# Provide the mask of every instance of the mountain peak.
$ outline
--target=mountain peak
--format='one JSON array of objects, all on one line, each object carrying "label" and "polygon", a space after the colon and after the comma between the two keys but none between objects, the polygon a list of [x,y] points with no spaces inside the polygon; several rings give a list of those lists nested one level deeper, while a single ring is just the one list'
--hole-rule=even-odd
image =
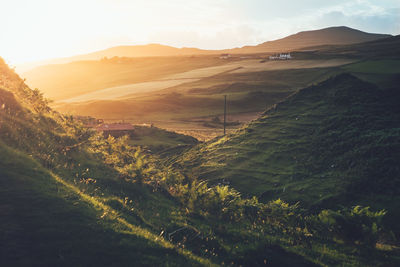
[{"label": "mountain peak", "polygon": [[392,35],[368,33],[345,26],[334,26],[332,27],[307,31],[302,31],[278,40],[265,42],[257,46],[260,49],[267,51],[276,51],[295,50],[309,47],[325,45],[343,45],[350,44],[367,42],[389,37]]}]

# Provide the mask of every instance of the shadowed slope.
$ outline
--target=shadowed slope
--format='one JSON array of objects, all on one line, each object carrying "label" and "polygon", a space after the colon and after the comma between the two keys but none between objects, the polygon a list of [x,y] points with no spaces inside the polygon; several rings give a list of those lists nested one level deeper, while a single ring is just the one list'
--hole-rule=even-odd
[{"label": "shadowed slope", "polygon": [[0,213],[1,217],[0,224],[0,259],[0,265],[5,266],[131,266],[134,262],[135,266],[172,264],[189,265],[196,263],[181,256],[171,248],[167,249],[152,241],[129,233],[115,231],[112,221],[103,216],[103,210],[94,207],[82,199],[80,195],[53,179],[52,175],[31,158],[0,143]]},{"label": "shadowed slope", "polygon": [[368,198],[369,194],[397,195],[399,186],[399,169],[395,160],[400,157],[399,109],[397,103],[400,97],[397,89],[381,90],[348,74],[343,74],[317,85],[306,88],[291,96],[268,111],[264,115],[236,133],[198,146],[177,159],[175,166],[183,166],[202,178],[217,181],[224,179],[230,181],[232,186],[245,193],[258,195],[264,201],[280,197],[289,201],[300,201],[305,205],[334,205],[333,198],[344,203]]}]

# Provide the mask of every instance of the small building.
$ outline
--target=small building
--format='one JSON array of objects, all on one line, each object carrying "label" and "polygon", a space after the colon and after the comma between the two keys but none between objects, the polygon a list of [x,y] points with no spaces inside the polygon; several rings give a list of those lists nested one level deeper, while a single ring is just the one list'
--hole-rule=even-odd
[{"label": "small building", "polygon": [[104,123],[94,128],[98,131],[103,133],[104,137],[108,137],[110,135],[114,137],[120,137],[126,135],[132,135],[134,132],[134,127],[132,124],[128,123]]},{"label": "small building", "polygon": [[103,121],[102,119],[98,119],[88,116],[83,116],[75,115],[77,116],[73,116],[73,119],[82,123],[84,128],[93,128],[103,123]]},{"label": "small building", "polygon": [[221,54],[219,58],[222,59],[228,59],[232,56],[229,54]]},{"label": "small building", "polygon": [[289,60],[293,58],[290,53],[281,53],[278,55],[279,54],[272,56],[270,56],[269,59],[272,60]]}]

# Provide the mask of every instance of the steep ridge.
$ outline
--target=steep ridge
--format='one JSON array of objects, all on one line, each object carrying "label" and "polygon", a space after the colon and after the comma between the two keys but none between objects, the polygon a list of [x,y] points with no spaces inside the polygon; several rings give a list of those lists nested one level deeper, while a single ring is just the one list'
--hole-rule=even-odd
[{"label": "steep ridge", "polygon": [[246,194],[257,194],[262,201],[279,198],[293,202],[300,201],[301,205],[317,207],[332,207],[339,204],[344,205],[360,202],[377,207],[386,204],[391,205],[391,209],[398,216],[399,207],[391,199],[399,194],[400,170],[396,162],[400,155],[399,108],[397,104],[400,99],[399,88],[380,89],[349,74],[341,74],[324,82],[301,90],[267,111],[264,115],[236,133],[219,138],[194,148],[169,163],[176,167],[184,169],[201,178],[215,182],[228,182],[233,187]]}]

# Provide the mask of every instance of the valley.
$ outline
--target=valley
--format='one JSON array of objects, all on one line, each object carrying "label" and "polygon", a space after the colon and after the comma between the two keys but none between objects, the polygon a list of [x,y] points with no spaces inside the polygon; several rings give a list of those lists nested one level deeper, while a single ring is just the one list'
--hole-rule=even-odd
[{"label": "valley", "polygon": [[[302,32],[275,41],[225,50],[208,50],[157,45],[120,46],[83,55],[53,60],[22,73],[17,73],[0,57],[0,266],[322,266],[398,266],[400,262],[400,170],[398,164],[400,157],[400,36],[367,33],[345,27],[332,28]],[[225,95],[227,100],[227,133],[223,135]],[[283,60],[269,58],[277,54],[290,52],[291,58]]]},{"label": "valley", "polygon": [[[187,50],[183,53],[179,52],[172,56],[173,48],[154,45],[133,47],[119,47],[85,56],[73,58],[71,63],[66,59],[55,64],[42,66],[23,73],[29,85],[34,88],[41,88],[45,96],[55,101],[52,105],[55,109],[67,114],[92,116],[109,121],[118,121],[122,120],[137,124],[147,123],[171,130],[190,133],[204,140],[217,136],[219,132],[203,126],[215,116],[220,116],[223,110],[222,103],[223,95],[228,95],[228,114],[236,117],[243,113],[259,113],[299,89],[344,71],[343,67],[360,60],[364,57],[355,54],[356,50],[350,53],[332,56],[329,51],[319,53],[307,48],[323,44],[317,36],[326,38],[331,34],[325,43],[336,44],[350,44],[357,41],[378,40],[388,36],[372,35],[353,31],[347,28],[334,27],[316,31],[305,32],[258,46],[226,51],[204,51]],[[269,56],[289,50],[297,49],[292,52],[293,60],[269,60]],[[156,49],[152,57],[137,57],[145,54],[152,49]],[[204,119],[199,123],[193,124],[199,117]],[[240,121],[241,125],[246,124],[249,120]],[[354,40],[347,39],[352,34]],[[272,43],[277,44],[273,50]],[[332,33],[342,33],[337,36]],[[135,49],[143,53],[138,54]]]},{"label": "valley", "polygon": [[[219,66],[195,69],[190,71],[165,76],[151,82],[137,83],[102,89],[53,102],[52,106],[64,113],[86,115],[104,119],[108,121],[124,120],[135,124],[152,123],[160,127],[178,131],[186,130],[193,133],[212,130],[202,125],[214,117],[221,115],[223,95],[228,95],[228,120],[233,120],[240,117],[246,120],[240,120],[241,124],[249,122],[247,117],[240,114],[257,114],[261,112],[267,107],[282,99],[297,89],[307,85],[312,82],[319,81],[333,73],[340,71],[340,67],[355,61],[351,59],[337,59],[315,60],[294,59],[286,62],[265,60],[263,55],[258,59],[247,59],[233,58]],[[211,133],[208,139],[215,135]],[[199,120],[201,123],[192,123]],[[251,119],[256,117],[250,115]],[[251,102],[251,107],[247,104]]]}]

